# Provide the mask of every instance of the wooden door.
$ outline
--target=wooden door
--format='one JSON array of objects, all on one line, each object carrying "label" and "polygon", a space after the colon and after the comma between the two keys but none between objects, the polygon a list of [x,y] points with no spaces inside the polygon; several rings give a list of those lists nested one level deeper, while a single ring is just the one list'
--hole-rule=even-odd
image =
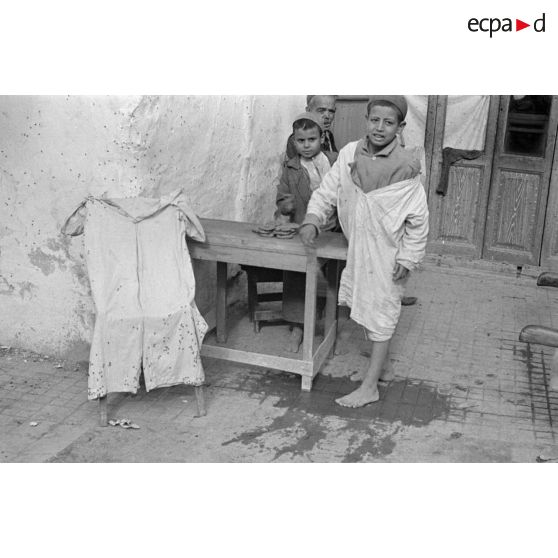
[{"label": "wooden door", "polygon": [[363,138],[366,132],[366,108],[369,96],[365,95],[348,95],[346,96],[339,96],[336,105],[336,112],[333,129],[336,146],[339,150],[350,142]]},{"label": "wooden door", "polygon": [[558,142],[556,140],[549,189],[549,197],[547,207],[543,237],[543,244],[540,265],[547,270],[558,271]]},{"label": "wooden door", "polygon": [[432,160],[428,183],[430,218],[430,234],[427,249],[429,253],[448,254],[473,258],[482,258],[482,253],[488,200],[490,188],[491,172],[498,113],[498,97],[491,97],[488,113],[483,153],[478,159],[457,161],[451,166],[447,183],[447,192],[444,197],[436,192],[442,176],[443,160],[444,133],[446,125],[447,96],[438,96],[434,129]]},{"label": "wooden door", "polygon": [[500,103],[498,125],[485,233],[483,258],[507,262],[518,265],[528,264],[539,265],[549,189],[550,177],[558,123],[558,103],[555,96],[501,96]]}]

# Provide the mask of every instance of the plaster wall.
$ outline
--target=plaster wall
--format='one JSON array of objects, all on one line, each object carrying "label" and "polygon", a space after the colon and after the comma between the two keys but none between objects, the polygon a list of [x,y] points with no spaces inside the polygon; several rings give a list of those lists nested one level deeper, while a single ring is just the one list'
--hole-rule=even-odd
[{"label": "plaster wall", "polygon": [[[59,232],[66,218],[86,195],[132,196],[136,195],[157,196],[182,186],[188,194],[192,205],[199,216],[236,220],[266,221],[272,216],[274,204],[274,181],[279,171],[280,159],[290,127],[290,119],[304,108],[304,96],[131,96],[123,97],[3,96],[0,102],[0,343],[77,359],[86,358],[94,320],[94,309],[84,264],[82,239],[64,237]],[[211,298],[211,289],[201,289],[199,285],[212,284],[208,265],[197,270],[200,307]]]}]

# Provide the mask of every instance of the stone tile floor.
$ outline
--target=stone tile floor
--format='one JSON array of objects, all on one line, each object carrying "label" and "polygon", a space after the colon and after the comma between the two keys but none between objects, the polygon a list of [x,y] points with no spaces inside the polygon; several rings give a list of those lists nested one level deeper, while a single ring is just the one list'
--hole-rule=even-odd
[{"label": "stone tile floor", "polygon": [[[381,402],[361,409],[343,409],[332,401],[355,387],[349,376],[366,365],[368,347],[359,327],[352,325],[348,354],[331,358],[315,381],[312,393],[301,392],[298,375],[212,360],[205,361],[207,381],[206,395],[208,415],[197,418],[193,387],[177,386],[145,393],[143,389],[135,396],[114,393],[109,398],[109,417],[129,418],[140,426],[139,430],[97,426],[97,403],[86,401],[86,363],[68,363],[17,349],[0,349],[0,462],[484,462],[535,462],[538,455],[557,457],[558,393],[548,390],[551,349],[518,342],[518,332],[529,323],[558,326],[558,289],[536,287],[535,277],[486,270],[430,265],[412,277],[407,294],[418,296],[418,305],[404,308],[391,351],[397,379],[381,389]],[[245,319],[236,322],[234,336],[245,345],[265,349],[279,346],[289,333],[286,325],[266,325],[256,336]]]}]

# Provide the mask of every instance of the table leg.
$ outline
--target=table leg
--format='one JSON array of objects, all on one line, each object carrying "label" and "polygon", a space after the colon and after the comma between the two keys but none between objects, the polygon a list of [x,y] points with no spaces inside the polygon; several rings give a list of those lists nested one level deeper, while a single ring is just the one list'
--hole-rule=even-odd
[{"label": "table leg", "polygon": [[302,391],[311,391],[312,387],[313,379],[313,377],[309,376],[302,376],[302,382],[301,387]]},{"label": "table leg", "polygon": [[318,269],[318,263],[316,253],[308,253],[306,276],[305,301],[304,324],[303,349],[303,360],[313,362],[313,350],[315,330],[316,314],[317,279]]},{"label": "table leg", "polygon": [[339,264],[338,260],[329,260],[327,264],[327,289],[325,313],[325,317],[324,330],[326,334],[331,326],[335,321],[337,317],[337,306],[338,286],[339,272],[338,274]]},{"label": "table leg", "polygon": [[217,262],[217,285],[216,308],[216,327],[217,341],[220,343],[225,343],[227,339],[226,321],[227,291],[226,293],[227,281],[227,262]]}]

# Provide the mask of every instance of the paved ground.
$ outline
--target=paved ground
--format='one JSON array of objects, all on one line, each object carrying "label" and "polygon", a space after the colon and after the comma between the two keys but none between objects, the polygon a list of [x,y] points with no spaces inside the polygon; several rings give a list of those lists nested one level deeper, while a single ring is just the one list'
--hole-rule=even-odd
[{"label": "paved ground", "polygon": [[[359,328],[353,326],[349,354],[330,359],[309,393],[300,392],[300,380],[297,375],[206,360],[208,415],[198,418],[192,387],[178,386],[146,393],[143,388],[137,396],[114,394],[109,397],[109,418],[129,418],[141,427],[137,430],[97,426],[97,404],[86,400],[87,365],[60,362],[32,353],[4,348],[0,352],[0,461],[7,462],[374,462],[534,462],[539,455],[558,458],[558,393],[548,391],[550,350],[537,345],[527,346],[517,340],[520,329],[529,323],[558,326],[558,290],[536,287],[534,277],[501,272],[437,266],[431,262],[413,277],[407,293],[420,297],[417,306],[405,308],[391,349],[397,379],[381,390],[381,402],[360,410],[343,409],[333,403],[334,398],[355,388],[348,376],[366,364],[368,347]],[[256,336],[245,321],[239,321],[233,335],[247,347],[279,346],[288,333],[285,325],[267,326]]]}]

